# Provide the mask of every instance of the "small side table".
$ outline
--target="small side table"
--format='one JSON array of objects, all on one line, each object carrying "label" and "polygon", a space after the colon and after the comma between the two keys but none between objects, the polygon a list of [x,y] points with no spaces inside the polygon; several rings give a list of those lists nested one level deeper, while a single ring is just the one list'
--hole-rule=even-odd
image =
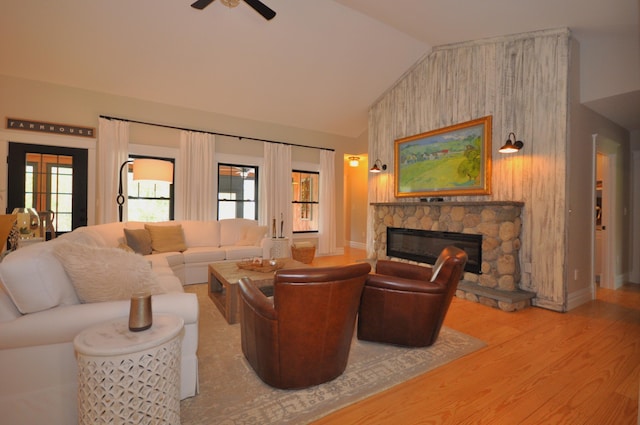
[{"label": "small side table", "polygon": [[272,238],[271,257],[274,258],[290,258],[290,253],[289,238]]},{"label": "small side table", "polygon": [[78,410],[79,424],[180,424],[180,384],[181,334],[185,321],[177,315],[154,315],[152,328],[139,332],[131,332],[128,328],[128,316],[113,320],[87,328],[75,337],[74,346],[77,354],[78,370]]}]

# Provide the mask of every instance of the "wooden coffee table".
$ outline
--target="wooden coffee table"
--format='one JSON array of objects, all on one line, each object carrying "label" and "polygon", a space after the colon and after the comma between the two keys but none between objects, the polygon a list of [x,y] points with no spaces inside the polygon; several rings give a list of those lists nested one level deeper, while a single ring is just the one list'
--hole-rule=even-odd
[{"label": "wooden coffee table", "polygon": [[[209,264],[208,269],[208,278],[209,296],[230,325],[239,322],[238,293],[238,282],[241,277],[249,277],[258,287],[273,286],[273,281],[274,271],[264,273],[256,271],[242,269],[238,267],[238,262],[233,261],[219,262]],[[310,265],[288,258],[282,258],[277,261],[284,261],[283,269],[312,267]]]}]

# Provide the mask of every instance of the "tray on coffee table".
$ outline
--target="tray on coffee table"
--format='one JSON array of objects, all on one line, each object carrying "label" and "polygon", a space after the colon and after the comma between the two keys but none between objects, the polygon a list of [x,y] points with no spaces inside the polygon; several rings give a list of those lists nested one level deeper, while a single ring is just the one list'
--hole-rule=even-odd
[{"label": "tray on coffee table", "polygon": [[251,260],[243,261],[237,263],[237,267],[241,269],[254,271],[264,273],[266,273],[282,269],[285,264],[285,260],[263,260],[259,263],[255,263],[255,262]]}]

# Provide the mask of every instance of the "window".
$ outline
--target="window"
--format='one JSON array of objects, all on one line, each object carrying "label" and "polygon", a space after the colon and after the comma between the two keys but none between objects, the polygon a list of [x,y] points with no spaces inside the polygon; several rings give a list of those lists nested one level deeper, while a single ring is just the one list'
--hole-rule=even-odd
[{"label": "window", "polygon": [[319,204],[319,173],[307,171],[293,170],[292,174],[293,206],[293,233],[314,232],[318,232]]},{"label": "window", "polygon": [[256,195],[258,192],[258,172],[257,167],[231,164],[225,164],[219,163],[218,168],[218,219],[243,218],[257,220],[257,206]]},{"label": "window", "polygon": [[[174,191],[173,184],[167,182],[151,181],[133,181],[133,166],[129,163],[127,177],[128,181],[127,216],[127,221],[157,222],[173,220],[174,216]],[[146,158],[157,159],[174,162],[174,158],[159,158],[144,156],[137,156],[131,155],[129,159],[134,160],[138,158]]]}]

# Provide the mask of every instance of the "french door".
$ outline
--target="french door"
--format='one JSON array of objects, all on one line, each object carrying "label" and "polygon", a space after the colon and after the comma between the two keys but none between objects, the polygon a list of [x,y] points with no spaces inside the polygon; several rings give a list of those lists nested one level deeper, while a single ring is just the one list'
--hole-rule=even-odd
[{"label": "french door", "polygon": [[76,228],[87,224],[87,202],[88,152],[84,149],[26,144],[10,142],[8,152],[8,180],[7,213],[11,213],[14,208],[35,208],[37,212],[53,211],[53,223],[57,234],[68,232]]}]

